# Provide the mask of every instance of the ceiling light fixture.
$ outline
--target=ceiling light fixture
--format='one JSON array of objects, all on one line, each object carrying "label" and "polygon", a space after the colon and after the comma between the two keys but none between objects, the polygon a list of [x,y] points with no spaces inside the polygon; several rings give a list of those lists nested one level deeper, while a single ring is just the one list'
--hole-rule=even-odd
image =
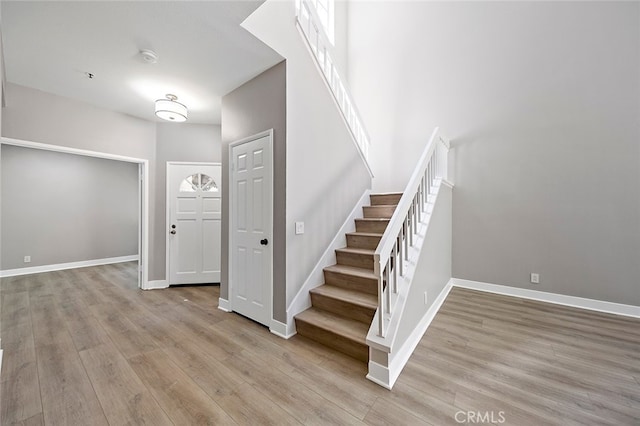
[{"label": "ceiling light fixture", "polygon": [[168,121],[177,122],[183,122],[187,120],[187,107],[177,101],[178,97],[172,94],[167,94],[165,99],[159,99],[155,101],[155,114],[160,118]]}]

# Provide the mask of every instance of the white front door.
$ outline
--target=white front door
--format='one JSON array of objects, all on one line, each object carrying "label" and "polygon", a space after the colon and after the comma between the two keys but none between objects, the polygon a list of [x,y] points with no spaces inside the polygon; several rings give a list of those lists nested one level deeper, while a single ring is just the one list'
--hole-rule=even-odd
[{"label": "white front door", "polygon": [[221,228],[221,166],[217,164],[177,163],[167,163],[168,241],[168,274],[169,284],[220,283]]},{"label": "white front door", "polygon": [[272,132],[269,131],[230,145],[231,184],[230,243],[230,274],[229,279],[231,309],[269,327],[272,314],[272,205]]}]

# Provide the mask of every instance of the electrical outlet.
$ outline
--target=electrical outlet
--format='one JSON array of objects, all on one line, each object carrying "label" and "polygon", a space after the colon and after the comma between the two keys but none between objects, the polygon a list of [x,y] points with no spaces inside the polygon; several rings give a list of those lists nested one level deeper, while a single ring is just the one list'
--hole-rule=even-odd
[{"label": "electrical outlet", "polygon": [[304,234],[304,222],[295,222],[295,234],[297,235]]},{"label": "electrical outlet", "polygon": [[24,263],[30,263],[31,261],[31,257],[29,256],[24,256]]},{"label": "electrical outlet", "polygon": [[531,283],[535,284],[539,284],[540,282],[540,277],[538,273],[531,273],[531,275],[530,279]]},{"label": "electrical outlet", "polygon": [[427,291],[425,291],[424,294],[424,304],[426,305],[428,304],[428,300]]}]

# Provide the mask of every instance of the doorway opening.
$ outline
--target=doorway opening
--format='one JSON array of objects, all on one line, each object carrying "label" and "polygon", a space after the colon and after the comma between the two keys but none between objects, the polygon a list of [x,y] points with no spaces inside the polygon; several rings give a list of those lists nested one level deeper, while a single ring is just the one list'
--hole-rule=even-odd
[{"label": "doorway opening", "polygon": [[[138,164],[138,227],[137,234],[138,254],[137,259],[138,263],[137,288],[144,289],[148,288],[148,279],[149,263],[148,259],[149,245],[148,217],[149,208],[148,183],[149,165],[148,160],[100,152],[66,147],[3,137],[0,140],[0,144],[83,156]],[[9,271],[1,271],[2,276],[21,275],[25,273],[33,273],[87,266],[92,266],[91,261],[85,262],[74,262],[63,264],[30,268],[22,268]]]}]

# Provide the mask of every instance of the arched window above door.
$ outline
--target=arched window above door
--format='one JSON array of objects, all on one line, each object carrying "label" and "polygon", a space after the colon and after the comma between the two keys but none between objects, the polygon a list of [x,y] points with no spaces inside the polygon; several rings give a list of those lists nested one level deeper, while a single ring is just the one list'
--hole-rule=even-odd
[{"label": "arched window above door", "polygon": [[216,182],[209,176],[205,174],[200,173],[196,173],[185,178],[181,183],[179,189],[180,192],[195,192],[199,190],[205,192],[218,192],[218,187]]}]

